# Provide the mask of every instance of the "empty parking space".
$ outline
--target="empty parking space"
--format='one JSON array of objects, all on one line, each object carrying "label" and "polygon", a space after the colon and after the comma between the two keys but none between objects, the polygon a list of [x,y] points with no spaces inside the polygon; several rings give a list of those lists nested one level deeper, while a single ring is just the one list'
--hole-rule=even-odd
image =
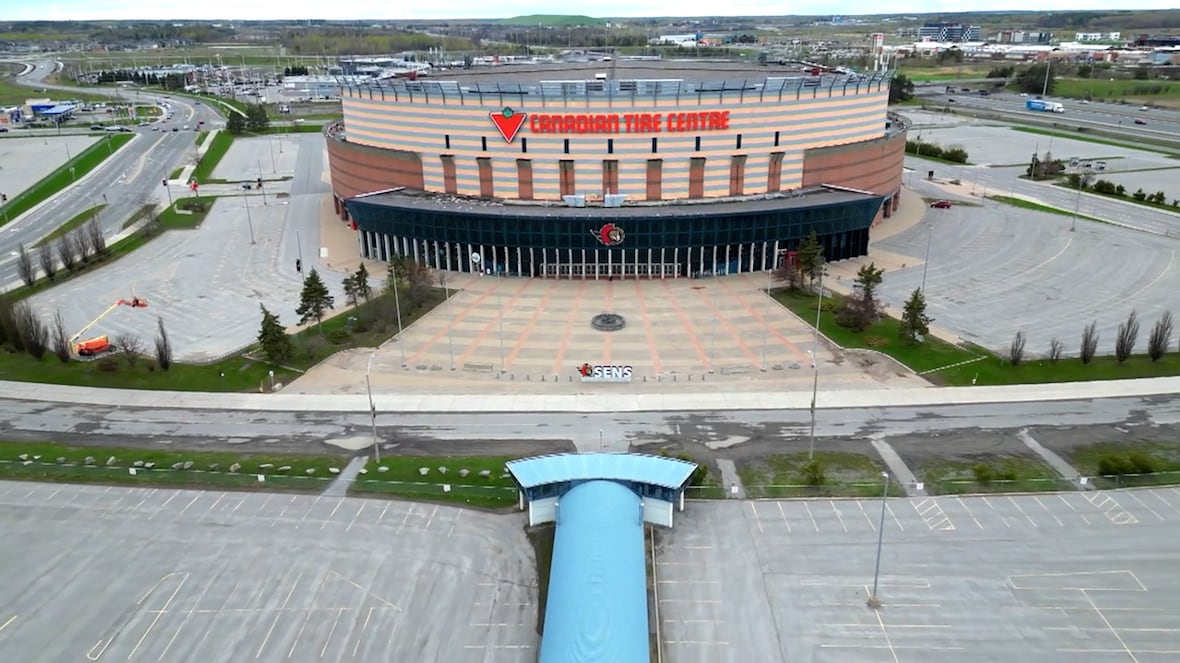
[{"label": "empty parking space", "polygon": [[198,492],[155,489],[0,483],[6,560],[18,560],[0,572],[6,614],[1,614],[0,660],[23,660],[31,650],[42,652],[46,660],[135,661],[444,660],[526,661],[536,658],[536,577],[532,554],[516,519],[478,514],[435,505],[299,495]]},{"label": "empty parking space", "polygon": [[[1014,646],[1030,659],[1049,661],[1165,661],[1180,656],[1180,619],[1171,608],[1170,593],[1180,588],[1171,570],[1179,558],[1170,542],[1180,521],[1180,489],[1162,488],[1111,492],[888,499],[877,593],[884,603],[879,611],[866,607],[873,581],[881,500],[797,500],[690,504],[672,531],[662,534],[657,566],[660,582],[665,661],[791,660],[836,661],[991,661],[1010,657]],[[750,620],[748,611],[761,610],[765,602],[773,619]],[[746,642],[761,643],[757,653],[743,649]]]}]

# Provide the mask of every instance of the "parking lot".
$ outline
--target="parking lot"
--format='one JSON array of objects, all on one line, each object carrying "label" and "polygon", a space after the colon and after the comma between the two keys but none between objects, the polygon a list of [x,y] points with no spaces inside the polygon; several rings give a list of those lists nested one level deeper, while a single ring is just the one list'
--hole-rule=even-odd
[{"label": "parking lot", "polygon": [[105,135],[74,135],[27,137],[6,137],[0,139],[0,191],[6,194],[10,200],[70,160],[79,155]]},{"label": "parking lot", "polygon": [[890,499],[886,504],[878,594],[884,606],[876,612],[865,605],[872,588],[881,500],[816,500],[691,503],[671,531],[660,532],[656,566],[661,635],[669,663],[736,661],[990,661],[1010,659],[1046,661],[1171,661],[1180,655],[1180,616],[1172,607],[1180,584],[1172,570],[1180,556],[1170,542],[1180,525],[1180,489],[1005,496]]},{"label": "parking lot", "polygon": [[0,661],[90,661],[532,661],[536,660],[536,567],[518,518],[489,516],[442,506],[347,498],[0,482],[0,522],[5,532],[0,553],[7,562],[0,572]]}]

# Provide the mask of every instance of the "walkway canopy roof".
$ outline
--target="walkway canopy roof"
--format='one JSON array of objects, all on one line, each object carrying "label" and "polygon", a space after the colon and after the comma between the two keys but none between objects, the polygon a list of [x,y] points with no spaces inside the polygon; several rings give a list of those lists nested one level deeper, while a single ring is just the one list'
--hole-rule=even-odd
[{"label": "walkway canopy roof", "polygon": [[695,463],[675,458],[636,454],[590,453],[586,454],[561,454],[533,457],[508,462],[506,466],[522,489],[527,490],[544,485],[600,479],[637,483],[661,487],[675,491],[684,488],[696,467]]}]

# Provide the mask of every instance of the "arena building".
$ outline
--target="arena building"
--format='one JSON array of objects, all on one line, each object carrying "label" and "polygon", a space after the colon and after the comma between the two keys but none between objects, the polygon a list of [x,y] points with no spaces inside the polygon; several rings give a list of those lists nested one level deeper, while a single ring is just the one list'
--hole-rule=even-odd
[{"label": "arena building", "polygon": [[[588,69],[523,71],[504,67],[476,76],[456,72],[455,80],[399,80],[342,89],[343,121],[327,128],[329,159],[336,212],[355,226],[362,255],[381,261],[405,255],[439,269],[572,278],[695,276],[771,269],[814,229],[832,261],[866,254],[869,228],[897,208],[904,154],[905,124],[887,113],[889,74],[850,75],[792,72],[750,79],[700,67],[690,72],[633,68],[607,74]],[[704,80],[709,73],[725,80]]]}]

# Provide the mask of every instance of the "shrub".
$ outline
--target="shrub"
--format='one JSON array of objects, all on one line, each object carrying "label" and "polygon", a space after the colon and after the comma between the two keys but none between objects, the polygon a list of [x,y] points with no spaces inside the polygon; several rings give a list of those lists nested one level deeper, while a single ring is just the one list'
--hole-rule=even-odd
[{"label": "shrub", "polygon": [[347,343],[351,334],[347,329],[341,328],[337,328],[328,331],[325,333],[325,337],[328,342],[335,345],[341,345]]},{"label": "shrub", "polygon": [[990,465],[983,463],[975,465],[972,469],[974,480],[981,485],[990,485],[996,478],[994,468]]},{"label": "shrub", "polygon": [[1156,460],[1147,454],[1139,450],[1135,450],[1127,453],[1127,464],[1138,474],[1150,474],[1157,471],[1157,465]]},{"label": "shrub", "polygon": [[95,366],[99,371],[109,373],[117,372],[119,368],[119,363],[116,357],[111,356],[108,356],[97,359],[95,362]]},{"label": "shrub", "polygon": [[822,463],[816,459],[812,459],[803,465],[801,469],[802,476],[805,483],[810,486],[823,486],[826,482],[826,475]]}]

